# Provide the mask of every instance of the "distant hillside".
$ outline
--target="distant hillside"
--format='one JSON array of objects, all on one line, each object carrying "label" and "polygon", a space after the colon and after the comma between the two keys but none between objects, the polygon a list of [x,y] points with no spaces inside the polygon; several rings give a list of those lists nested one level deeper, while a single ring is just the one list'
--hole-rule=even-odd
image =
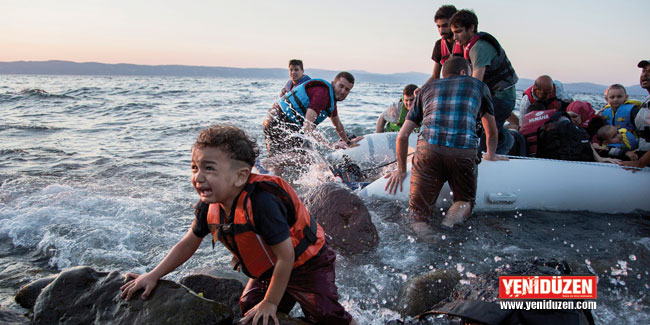
[{"label": "distant hillside", "polygon": [[[237,78],[265,78],[282,79],[287,78],[287,70],[279,68],[245,68],[169,65],[106,64],[93,62],[79,63],[67,61],[52,60],[50,61],[28,61],[0,62],[0,74],[27,74],[50,75],[134,75],[167,76],[212,77]],[[364,82],[377,82],[406,84],[411,83],[422,85],[431,76],[428,74],[415,72],[388,74],[380,74],[357,70],[351,70],[357,80]],[[565,89],[570,92],[595,93],[603,93],[607,86],[590,83],[564,83]],[[339,71],[316,69],[306,69],[306,73],[313,77],[331,80]],[[647,91],[643,89],[638,84],[627,87],[628,94],[642,96],[647,95]],[[524,90],[532,85],[535,80],[521,78],[516,86],[518,90]]]},{"label": "distant hillside", "polygon": [[[51,75],[134,75],[167,76],[214,77],[237,78],[270,78],[279,79],[288,78],[287,69],[273,68],[244,68],[168,65],[107,64],[92,62],[81,63],[53,60],[51,61],[30,61],[0,62],[0,74],[28,74]],[[428,79],[429,75],[418,73],[379,74],[362,71],[353,71],[356,80],[366,82],[407,83],[423,83]],[[306,73],[314,77],[331,80],[339,71],[316,69],[306,69]]]}]

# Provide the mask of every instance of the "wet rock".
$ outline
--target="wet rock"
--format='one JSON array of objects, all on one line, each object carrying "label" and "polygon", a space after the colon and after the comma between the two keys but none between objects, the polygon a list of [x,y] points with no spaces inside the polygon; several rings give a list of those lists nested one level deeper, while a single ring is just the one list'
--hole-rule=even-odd
[{"label": "wet rock", "polygon": [[2,307],[0,307],[0,324],[12,325],[25,324],[29,324],[29,319],[18,312]]},{"label": "wet rock", "polygon": [[450,269],[443,269],[426,273],[412,278],[408,282],[401,292],[397,301],[397,308],[402,316],[416,316],[423,313],[439,302],[445,299],[451,295],[453,289],[458,283],[461,278],[460,274],[456,270]]},{"label": "wet rock", "polygon": [[[562,275],[573,274],[567,262],[554,260],[535,259],[528,261],[515,261],[497,268],[459,282],[453,289],[451,295],[437,304],[428,312],[423,313],[418,316],[418,324],[440,324],[440,313],[447,315],[443,318],[456,319],[461,316],[468,320],[478,321],[491,324],[517,324],[524,323],[547,324],[593,324],[593,318],[589,310],[533,310],[529,311],[521,310],[505,310],[500,308],[499,302],[499,276],[504,275]],[[406,321],[405,324],[415,324]]]},{"label": "wet rock", "polygon": [[22,307],[28,309],[32,309],[35,303],[43,288],[44,288],[57,278],[57,275],[53,275],[34,281],[20,288],[18,292],[15,297],[15,301]]},{"label": "wet rock", "polygon": [[42,324],[180,324],[232,324],[233,317],[230,307],[198,296],[182,285],[171,281],[161,280],[147,300],[140,299],[140,292],[135,294],[129,302],[120,298],[120,288],[125,282],[124,275],[117,272],[98,272],[88,267],[77,267],[61,272],[52,283],[45,287],[37,299],[34,308],[33,323]]},{"label": "wet rock", "polygon": [[323,228],[330,244],[341,254],[357,254],[372,251],[376,248],[379,241],[378,233],[371,219],[370,213],[360,198],[349,190],[335,183],[325,183],[313,189],[307,193],[303,201],[310,212]]},{"label": "wet rock", "polygon": [[215,277],[210,275],[200,274],[193,274],[180,279],[179,283],[189,288],[204,298],[217,301],[218,302],[230,306],[235,317],[240,317],[240,310],[238,302],[244,288],[240,281],[233,279],[224,279]]},{"label": "wet rock", "polygon": [[569,274],[572,272],[568,264],[563,261],[537,259],[529,261],[515,261],[484,273],[474,278],[470,279],[465,283],[456,287],[452,296],[452,300],[478,300],[490,302],[497,301],[499,296],[499,276],[504,275],[560,275]]}]

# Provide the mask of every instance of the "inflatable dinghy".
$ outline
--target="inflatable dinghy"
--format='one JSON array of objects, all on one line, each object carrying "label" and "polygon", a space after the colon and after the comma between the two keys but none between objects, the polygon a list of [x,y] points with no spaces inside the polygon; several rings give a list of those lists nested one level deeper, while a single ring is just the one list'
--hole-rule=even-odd
[{"label": "inflatable dinghy", "polygon": [[[340,162],[345,160],[349,160],[362,165],[368,164],[377,165],[390,162],[395,161],[396,157],[396,141],[398,132],[387,132],[385,133],[376,133],[365,135],[363,139],[358,142],[359,146],[351,148],[338,150],[332,152],[326,157],[329,162]],[[408,153],[413,152],[417,145],[418,133],[412,133],[409,137],[408,145],[409,145]]]},{"label": "inflatable dinghy", "polygon": [[[479,165],[475,212],[527,210],[569,211],[589,211],[601,213],[626,213],[640,211],[650,211],[650,168],[641,169],[635,173],[620,166],[606,163],[564,161],[521,157],[507,161],[482,161]],[[407,176],[403,183],[403,191],[390,196],[384,189],[387,179],[381,177],[358,192],[360,196],[408,201],[409,197],[411,166],[409,162]],[[447,208],[453,203],[449,185],[445,183],[436,203],[436,207]]]}]

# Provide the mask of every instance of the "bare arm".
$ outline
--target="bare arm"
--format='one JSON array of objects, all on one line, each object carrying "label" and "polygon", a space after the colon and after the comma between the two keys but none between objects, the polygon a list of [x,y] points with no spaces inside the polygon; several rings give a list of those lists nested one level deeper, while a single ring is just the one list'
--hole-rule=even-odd
[{"label": "bare arm", "polygon": [[382,115],[380,115],[377,121],[376,126],[375,133],[383,133],[384,131],[385,125],[386,123]]},{"label": "bare arm", "polygon": [[486,133],[486,140],[487,152],[483,156],[484,159],[492,161],[501,160],[509,160],[505,157],[503,157],[496,154],[496,150],[498,139],[498,134],[495,120],[493,115],[489,114],[484,114],[481,118],[482,125]]},{"label": "bare arm", "polygon": [[483,81],[483,78],[485,73],[486,67],[481,67],[473,70],[472,74],[472,78],[473,77],[479,80]]},{"label": "bare arm", "polygon": [[507,119],[507,120],[509,123],[509,127],[510,129],[519,130],[520,128],[520,122],[518,117],[513,113],[511,113],[511,114]]},{"label": "bare arm", "polygon": [[174,246],[163,260],[151,271],[139,276],[137,274],[127,273],[127,277],[130,276],[135,278],[121,287],[122,292],[121,297],[128,301],[134,293],[140,289],[144,288],[144,292],[141,299],[146,299],[155,287],[159,279],[175,269],[189,259],[198,248],[202,240],[202,238],[196,236],[190,228],[183,238]]},{"label": "bare arm", "polygon": [[624,166],[631,167],[644,168],[650,164],[650,151],[648,151],[637,160],[635,161],[625,161],[620,164]]},{"label": "bare arm", "polygon": [[344,127],[340,119],[337,114],[337,116],[334,116],[330,117],[330,119],[335,128],[336,131],[342,141],[347,144],[350,141],[347,137]]},{"label": "bare arm", "polygon": [[406,176],[408,141],[410,135],[416,127],[416,123],[410,120],[406,120],[398,134],[396,142],[396,153],[398,164],[398,169],[386,175],[385,178],[389,178],[385,187],[386,191],[391,194],[395,194],[399,186],[400,193],[402,190],[402,183]]},{"label": "bare arm", "polygon": [[247,312],[240,323],[246,323],[252,319],[252,324],[257,324],[262,317],[263,324],[267,324],[269,315],[274,320],[275,324],[279,324],[276,314],[277,312],[277,307],[281,300],[284,294],[290,278],[295,258],[293,246],[290,237],[275,245],[269,246],[277,258],[276,262],[268,289],[263,300]]},{"label": "bare arm", "polygon": [[312,137],[324,145],[329,147],[329,142],[319,133],[314,131],[316,126],[314,122],[316,121],[317,115],[316,111],[310,108],[308,108],[305,116],[305,120],[303,124],[303,129],[306,134]]},{"label": "bare arm", "polygon": [[442,70],[442,66],[440,63],[436,62],[434,62],[434,64],[433,71],[431,76],[428,80],[427,83],[433,80],[440,79],[441,71]]}]

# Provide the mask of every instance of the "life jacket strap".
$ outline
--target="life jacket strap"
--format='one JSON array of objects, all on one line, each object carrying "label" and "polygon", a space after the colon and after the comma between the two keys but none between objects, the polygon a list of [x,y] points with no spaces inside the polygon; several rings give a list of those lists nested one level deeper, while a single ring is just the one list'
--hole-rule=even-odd
[{"label": "life jacket strap", "polygon": [[315,219],[310,213],[310,226],[303,229],[303,233],[304,237],[303,238],[294,249],[295,256],[296,261],[300,255],[301,256],[307,249],[311,245],[316,243],[317,239],[317,224]]}]

